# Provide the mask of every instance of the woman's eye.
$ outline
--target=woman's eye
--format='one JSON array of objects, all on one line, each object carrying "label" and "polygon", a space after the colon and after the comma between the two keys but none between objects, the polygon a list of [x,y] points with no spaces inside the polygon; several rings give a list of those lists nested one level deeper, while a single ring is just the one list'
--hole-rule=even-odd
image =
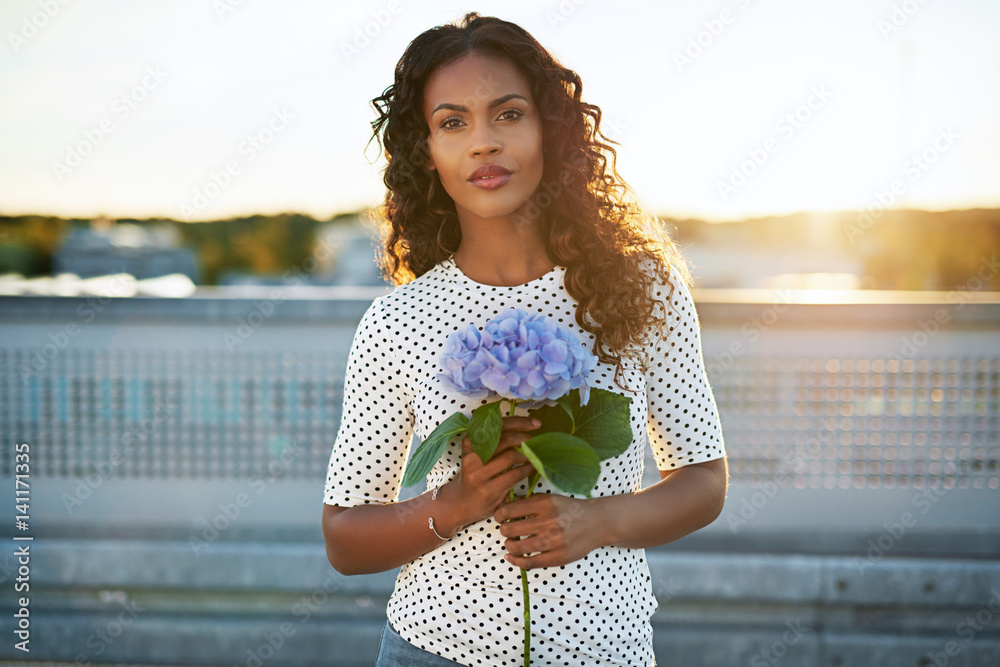
[{"label": "woman's eye", "polygon": [[503,111],[500,115],[500,119],[511,120],[515,120],[523,116],[523,112],[518,109],[508,109]]},{"label": "woman's eye", "polygon": [[[453,130],[460,129],[464,124],[462,118],[458,117],[449,117],[440,122],[439,127],[444,130]],[[512,108],[502,111],[497,118],[497,120],[512,121],[517,120],[525,114],[521,109]]]}]

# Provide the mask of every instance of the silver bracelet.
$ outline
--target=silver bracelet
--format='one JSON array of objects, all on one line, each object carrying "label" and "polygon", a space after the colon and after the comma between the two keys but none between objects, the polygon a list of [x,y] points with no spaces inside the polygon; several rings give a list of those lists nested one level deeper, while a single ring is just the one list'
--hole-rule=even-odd
[{"label": "silver bracelet", "polygon": [[[428,523],[430,528],[439,539],[446,541],[451,538],[442,537],[437,531],[434,525],[434,521],[433,517],[428,517]],[[433,489],[431,499],[436,500],[438,492],[441,487],[437,487]]]},{"label": "silver bracelet", "polygon": [[431,517],[428,518],[429,527],[440,540],[446,541],[451,538],[442,537],[437,531],[434,526],[434,519]]}]

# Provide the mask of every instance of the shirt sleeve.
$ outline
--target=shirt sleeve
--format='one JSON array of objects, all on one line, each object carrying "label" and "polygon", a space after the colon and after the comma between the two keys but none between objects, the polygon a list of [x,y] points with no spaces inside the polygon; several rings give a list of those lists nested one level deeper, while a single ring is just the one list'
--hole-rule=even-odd
[{"label": "shirt sleeve", "polygon": [[363,317],[355,334],[349,354],[345,373],[343,407],[339,427],[330,458],[324,496],[324,503],[346,507],[375,502],[379,503],[397,501],[401,485],[402,475],[414,428],[412,401],[408,393],[405,370],[395,356],[391,336],[388,331],[384,305],[381,297],[373,302]]},{"label": "shirt sleeve", "polygon": [[699,321],[690,291],[680,278],[670,278],[674,287],[657,283],[654,287],[654,298],[659,301],[664,320],[663,333],[654,332],[652,344],[648,349],[646,377],[649,441],[658,469],[667,470],[724,457],[725,450],[718,410],[705,370],[702,353]]}]

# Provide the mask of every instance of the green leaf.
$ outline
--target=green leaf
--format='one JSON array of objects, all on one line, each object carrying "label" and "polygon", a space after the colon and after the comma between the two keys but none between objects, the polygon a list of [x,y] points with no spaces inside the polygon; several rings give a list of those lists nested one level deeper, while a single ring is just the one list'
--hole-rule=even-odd
[{"label": "green leaf", "polygon": [[[542,426],[532,433],[536,435],[553,432],[570,433],[590,444],[601,461],[621,454],[631,445],[633,436],[631,429],[629,408],[632,398],[602,389],[592,388],[587,406],[580,406],[579,390],[575,389],[559,400],[557,406],[545,406],[531,411],[528,416],[541,420]],[[567,415],[567,410],[572,411],[573,417]]]},{"label": "green leaf", "polygon": [[468,423],[468,432],[472,450],[477,453],[484,464],[492,457],[499,443],[503,422],[500,401],[483,405],[473,411],[471,418]]},{"label": "green leaf", "polygon": [[[580,400],[579,395],[579,389],[574,389],[568,394],[558,399],[557,400],[557,404],[567,413],[572,421],[574,418],[574,411],[579,405]],[[573,429],[570,429],[566,432],[572,433]]]},{"label": "green leaf", "polygon": [[412,486],[423,480],[439,459],[448,443],[452,438],[466,430],[469,420],[463,413],[455,413],[439,424],[426,440],[422,441],[407,464],[401,486],[407,487]]},{"label": "green leaf", "polygon": [[589,444],[572,435],[566,433],[553,432],[535,436],[520,446],[521,450],[540,474],[554,486],[565,492],[591,497],[591,493],[600,475],[601,465],[599,460]]},{"label": "green leaf", "polygon": [[616,457],[626,451],[631,444],[633,437],[630,421],[630,398],[607,390],[592,388],[587,406],[574,407],[576,428],[573,434],[591,445],[600,460]]},{"label": "green leaf", "polygon": [[529,411],[528,416],[531,418],[537,419],[541,422],[541,426],[537,429],[531,432],[534,435],[539,435],[545,433],[554,432],[571,433],[573,429],[573,423],[572,418],[565,408],[560,404],[553,406],[545,406],[535,409]]}]

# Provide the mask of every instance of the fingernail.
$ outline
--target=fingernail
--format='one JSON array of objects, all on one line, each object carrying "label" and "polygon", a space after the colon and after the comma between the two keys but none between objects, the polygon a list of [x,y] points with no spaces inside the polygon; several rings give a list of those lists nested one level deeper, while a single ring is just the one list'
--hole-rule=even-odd
[{"label": "fingernail", "polygon": [[538,427],[541,426],[541,422],[537,419],[532,419],[531,422],[534,427]]}]

